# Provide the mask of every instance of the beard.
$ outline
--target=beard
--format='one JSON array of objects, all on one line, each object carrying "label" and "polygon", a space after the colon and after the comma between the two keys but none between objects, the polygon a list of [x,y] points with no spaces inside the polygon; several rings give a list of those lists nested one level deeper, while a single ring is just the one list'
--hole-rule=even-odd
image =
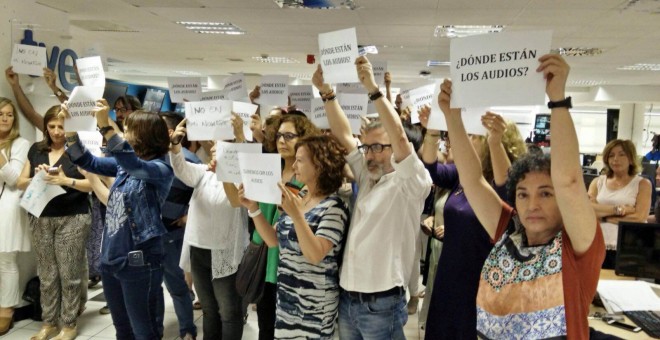
[{"label": "beard", "polygon": [[368,160],[367,162],[368,172],[369,178],[376,181],[380,180],[380,179],[384,174],[384,168],[382,164],[380,164],[373,160]]}]

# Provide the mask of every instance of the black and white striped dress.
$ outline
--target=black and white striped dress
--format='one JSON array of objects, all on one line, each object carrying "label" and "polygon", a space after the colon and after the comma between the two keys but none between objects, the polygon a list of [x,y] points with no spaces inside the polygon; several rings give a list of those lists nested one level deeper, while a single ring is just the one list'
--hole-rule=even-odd
[{"label": "black and white striped dress", "polygon": [[339,298],[339,264],[343,242],[350,218],[347,206],[336,194],[332,194],[305,214],[305,218],[315,235],[328,239],[334,246],[323,260],[317,265],[310,264],[302,254],[292,219],[283,213],[277,223],[277,232],[280,250],[280,261],[278,269],[276,322],[275,327],[275,339],[331,339],[334,332],[337,317]]}]

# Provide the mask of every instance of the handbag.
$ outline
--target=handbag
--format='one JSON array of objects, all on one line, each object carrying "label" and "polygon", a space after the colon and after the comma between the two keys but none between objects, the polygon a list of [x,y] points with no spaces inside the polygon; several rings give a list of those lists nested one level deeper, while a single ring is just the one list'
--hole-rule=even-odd
[{"label": "handbag", "polygon": [[244,303],[257,303],[263,294],[265,283],[267,256],[268,258],[268,247],[264,241],[260,245],[250,242],[243,256],[236,273],[236,288],[239,295],[242,296]]}]

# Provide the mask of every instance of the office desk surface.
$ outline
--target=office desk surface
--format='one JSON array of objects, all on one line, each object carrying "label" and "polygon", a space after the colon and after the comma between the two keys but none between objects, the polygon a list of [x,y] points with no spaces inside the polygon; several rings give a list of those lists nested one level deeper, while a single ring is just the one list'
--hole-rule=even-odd
[{"label": "office desk surface", "polygon": [[[634,340],[639,339],[653,339],[643,331],[636,333],[612,326],[607,324],[601,320],[592,319],[594,320],[589,320],[589,326],[599,331],[626,339]],[[600,279],[605,280],[635,280],[631,277],[616,276],[613,270],[601,270]],[[592,304],[590,308],[589,316],[596,312],[606,313],[605,309],[601,307],[597,307]],[[624,317],[623,323],[634,325],[635,324],[626,317]]]}]

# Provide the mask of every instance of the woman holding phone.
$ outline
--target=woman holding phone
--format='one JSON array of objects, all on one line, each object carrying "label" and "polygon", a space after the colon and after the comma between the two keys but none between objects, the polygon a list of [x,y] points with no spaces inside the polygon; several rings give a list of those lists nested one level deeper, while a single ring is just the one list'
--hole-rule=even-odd
[{"label": "woman holding phone", "polygon": [[96,119],[101,133],[107,141],[107,147],[110,157],[95,157],[82,146],[76,133],[67,136],[67,153],[76,165],[92,173],[116,178],[110,189],[103,235],[101,261],[102,283],[118,339],[160,339],[163,319],[163,274],[161,264],[163,253],[161,236],[167,232],[161,218],[161,208],[168,194],[173,178],[173,171],[164,159],[170,144],[167,125],[157,114],[141,111],[133,112],[125,121],[124,138],[120,137],[109,124],[109,108],[106,100],[98,100],[96,110]]},{"label": "woman holding phone", "polygon": [[350,219],[347,206],[336,193],[343,183],[343,170],[345,163],[345,151],[332,136],[311,136],[299,140],[294,146],[295,160],[292,167],[295,177],[306,185],[306,190],[296,195],[283,184],[279,184],[282,194],[282,208],[284,212],[274,226],[270,224],[260,210],[258,203],[245,198],[243,188],[238,189],[241,202],[248,209],[248,212],[261,236],[270,247],[280,246],[280,261],[277,276],[277,302],[275,328],[275,338],[297,338],[332,339],[337,318],[339,298],[339,269],[345,237]]},{"label": "woman holding phone", "polygon": [[28,159],[17,182],[18,189],[25,190],[35,175],[42,176],[47,184],[60,186],[67,192],[52,199],[46,206],[39,217],[30,215],[33,243],[37,258],[37,267],[40,279],[40,288],[43,325],[39,332],[32,337],[33,340],[47,339],[58,333],[58,323],[63,326],[56,339],[74,339],[77,335],[76,321],[81,307],[81,280],[85,253],[85,246],[91,221],[88,200],[88,194],[92,189],[90,184],[79,171],[65,152],[64,118],[61,116],[62,108],[58,105],[50,108],[44,116],[44,140],[33,144],[28,153]]}]

